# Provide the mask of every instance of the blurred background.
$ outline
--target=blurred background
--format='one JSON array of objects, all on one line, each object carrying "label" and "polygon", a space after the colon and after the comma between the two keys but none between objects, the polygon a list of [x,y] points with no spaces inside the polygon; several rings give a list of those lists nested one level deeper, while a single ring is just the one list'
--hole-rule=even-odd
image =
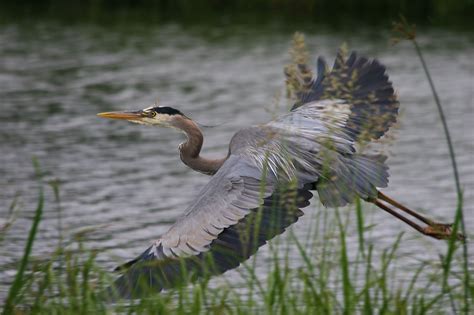
[{"label": "blurred background", "polygon": [[[98,1],[0,1],[0,218],[7,223],[12,203],[16,200],[14,220],[0,245],[0,297],[4,296],[21,256],[38,198],[38,186],[32,162],[37,156],[44,178],[46,199],[45,211],[33,252],[36,257],[49,257],[56,245],[71,246],[74,235],[88,230],[85,246],[99,251],[98,260],[106,270],[137,255],[155,238],[165,231],[209,178],[191,171],[179,161],[177,146],[183,137],[172,131],[98,119],[94,114],[105,111],[145,108],[159,99],[159,104],[175,107],[203,124],[218,126],[205,129],[205,154],[215,156],[225,155],[229,140],[239,128],[268,120],[292,105],[285,100],[283,66],[288,63],[291,38],[295,31],[303,32],[314,61],[321,54],[331,63],[339,46],[344,42],[367,57],[379,59],[387,68],[401,101],[399,125],[386,149],[392,174],[387,194],[441,221],[453,222],[456,205],[455,187],[445,139],[430,89],[412,45],[405,41],[393,47],[390,43],[392,23],[401,13],[418,26],[418,38],[444,106],[456,150],[465,196],[465,210],[468,230],[473,231],[474,146],[473,79],[474,34],[473,1],[452,0],[398,1],[289,0],[227,1]],[[406,226],[389,219],[388,215],[365,204],[368,219],[376,223],[370,241],[378,248],[391,243],[401,230],[407,232],[400,254],[405,271],[410,273],[420,260],[437,259],[446,249],[444,243],[420,236]],[[311,224],[311,216],[305,216],[296,224],[295,233],[303,238]],[[55,201],[51,181],[59,183],[60,204]],[[316,199],[306,212],[325,211]],[[238,274],[230,272],[224,276],[232,279]]]},{"label": "blurred background", "polygon": [[385,1],[367,0],[356,1],[342,0],[236,0],[229,1],[209,0],[198,1],[184,0],[101,0],[71,1],[49,0],[31,1],[23,0],[13,1],[5,0],[0,5],[2,19],[18,21],[20,19],[34,20],[44,18],[49,18],[70,23],[81,22],[110,23],[110,22],[127,24],[133,21],[144,23],[160,23],[172,21],[182,23],[212,24],[216,23],[229,24],[239,23],[258,24],[273,22],[296,24],[322,23],[345,29],[349,24],[360,25],[381,25],[386,24],[401,14],[410,20],[420,25],[448,27],[472,28],[473,22],[472,15],[474,4],[473,0],[423,0],[419,1],[401,0],[389,0]]}]

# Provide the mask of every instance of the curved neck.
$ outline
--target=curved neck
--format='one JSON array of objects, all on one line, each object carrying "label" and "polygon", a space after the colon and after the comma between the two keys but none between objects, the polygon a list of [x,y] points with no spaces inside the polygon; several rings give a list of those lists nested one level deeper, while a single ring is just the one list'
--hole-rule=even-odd
[{"label": "curved neck", "polygon": [[183,131],[187,137],[187,141],[179,145],[180,157],[184,164],[185,164],[192,169],[205,174],[210,175],[215,174],[225,161],[227,157],[219,159],[208,159],[200,156],[200,152],[203,144],[203,134],[195,122],[190,119],[181,116],[173,121],[173,126]]}]

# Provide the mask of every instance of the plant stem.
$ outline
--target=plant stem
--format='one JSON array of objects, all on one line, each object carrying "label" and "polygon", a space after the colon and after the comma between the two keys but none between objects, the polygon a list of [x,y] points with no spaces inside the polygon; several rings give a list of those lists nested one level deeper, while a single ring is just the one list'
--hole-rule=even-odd
[{"label": "plant stem", "polygon": [[[39,199],[35,214],[28,238],[25,248],[23,256],[13,283],[9,291],[2,314],[5,315],[14,313],[14,305],[23,284],[23,276],[27,266],[38,227],[40,221],[42,216],[44,199],[42,186],[40,182],[39,193]],[[40,174],[36,159],[34,163],[36,170],[37,175],[40,179]]]},{"label": "plant stem", "polygon": [[[446,138],[453,170],[457,194],[457,209],[455,217],[455,225],[453,234],[457,234],[456,227],[457,222],[461,222],[461,230],[463,235],[467,235],[465,225],[462,204],[462,192],[455,154],[449,130],[441,102],[438,95],[432,79],[420,48],[415,38],[411,39],[420,60],[431,89],[440,117]],[[468,255],[467,242],[463,241],[463,255],[465,279],[464,287],[465,313],[469,314],[469,297],[470,279],[468,265]]]}]

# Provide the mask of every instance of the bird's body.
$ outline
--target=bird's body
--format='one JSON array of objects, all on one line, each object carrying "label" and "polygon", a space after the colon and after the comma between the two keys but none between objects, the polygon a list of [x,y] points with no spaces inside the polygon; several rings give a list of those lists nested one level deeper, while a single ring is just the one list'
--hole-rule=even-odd
[{"label": "bird's body", "polygon": [[[343,206],[359,198],[370,201],[406,222],[421,232],[441,239],[450,234],[449,226],[435,223],[404,207],[379,192],[377,188],[386,187],[388,182],[388,168],[383,155],[368,155],[357,151],[357,144],[380,138],[395,123],[399,104],[382,64],[358,57],[353,52],[347,60],[339,53],[332,71],[328,71],[323,59],[318,59],[318,77],[307,83],[306,90],[299,94],[299,101],[291,111],[268,123],[245,128],[237,132],[230,141],[228,154],[220,159],[207,159],[200,156],[204,138],[196,123],[176,109],[168,107],[150,107],[142,111],[98,114],[103,117],[125,119],[138,123],[176,128],[184,132],[188,140],[179,146],[182,161],[191,168],[212,177],[185,211],[183,215],[141,255],[120,268],[124,273],[116,282],[112,289],[119,297],[133,297],[171,287],[191,278],[222,273],[237,266],[255,253],[257,249],[276,235],[280,234],[303,214],[300,209],[308,205],[312,195],[311,190],[316,190],[322,203],[332,207]],[[395,206],[427,224],[433,230],[426,230],[396,213],[381,201]]]}]

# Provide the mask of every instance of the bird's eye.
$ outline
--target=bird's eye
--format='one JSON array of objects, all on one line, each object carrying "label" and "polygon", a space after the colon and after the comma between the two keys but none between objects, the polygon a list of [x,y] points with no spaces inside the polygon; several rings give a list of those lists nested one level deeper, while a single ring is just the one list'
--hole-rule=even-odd
[{"label": "bird's eye", "polygon": [[148,117],[151,118],[155,117],[157,113],[154,111],[150,111],[148,112],[147,113]]}]

